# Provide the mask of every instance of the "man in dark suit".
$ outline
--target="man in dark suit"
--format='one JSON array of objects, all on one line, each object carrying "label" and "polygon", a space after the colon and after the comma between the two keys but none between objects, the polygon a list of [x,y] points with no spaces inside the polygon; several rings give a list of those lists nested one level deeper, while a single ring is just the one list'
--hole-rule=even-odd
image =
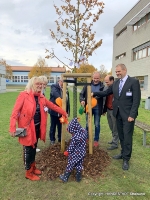
[{"label": "man in dark suit", "polygon": [[141,94],[139,81],[138,80],[127,75],[127,69],[125,65],[123,64],[118,64],[116,67],[116,74],[119,79],[114,82],[113,85],[109,87],[106,91],[100,92],[95,92],[90,95],[92,96],[96,96],[100,97],[107,96],[111,94],[115,95],[114,96],[113,107],[113,114],[115,118],[116,116],[117,126],[118,131],[121,147],[121,154],[117,155],[112,158],[117,159],[123,159],[123,163],[122,168],[124,170],[128,170],[129,168],[129,161],[131,157],[132,149],[132,139],[134,128],[135,120],[138,114],[138,108],[140,104]]}]

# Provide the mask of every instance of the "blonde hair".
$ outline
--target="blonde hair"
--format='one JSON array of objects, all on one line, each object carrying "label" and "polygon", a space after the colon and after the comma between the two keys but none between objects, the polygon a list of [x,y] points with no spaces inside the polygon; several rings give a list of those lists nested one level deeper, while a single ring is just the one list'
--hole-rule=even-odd
[{"label": "blonde hair", "polygon": [[25,91],[29,92],[33,89],[33,85],[35,81],[37,81],[42,82],[42,81],[39,77],[35,76],[31,78],[28,82],[25,88]]},{"label": "blonde hair", "polygon": [[48,81],[48,80],[46,76],[40,76],[38,77],[42,80],[41,81],[46,83],[47,85]]}]

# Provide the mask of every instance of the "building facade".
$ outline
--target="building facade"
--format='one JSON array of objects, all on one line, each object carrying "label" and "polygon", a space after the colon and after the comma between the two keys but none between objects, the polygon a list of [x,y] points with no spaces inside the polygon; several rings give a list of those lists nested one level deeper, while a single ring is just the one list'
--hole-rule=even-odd
[{"label": "building facade", "polygon": [[128,73],[129,76],[138,78],[140,82],[141,90],[142,97],[147,98],[150,94],[150,0],[141,0],[136,3],[136,4],[116,25],[114,28],[113,41],[113,56],[112,69],[112,73],[115,77],[115,66],[120,63],[122,63],[126,65]]},{"label": "building facade", "polygon": [[6,77],[5,79],[6,71],[5,66],[0,64],[0,93],[6,92]]},{"label": "building facade", "polygon": [[[26,66],[11,66],[11,67],[13,74],[12,78],[11,80],[7,80],[7,85],[26,85],[27,83],[29,78],[28,77],[29,72],[31,71],[32,67]],[[51,68],[51,72],[49,77],[47,77],[48,79],[48,85],[51,85],[55,83],[60,79],[61,75],[62,74],[66,72],[66,68],[62,67],[49,67]]]}]

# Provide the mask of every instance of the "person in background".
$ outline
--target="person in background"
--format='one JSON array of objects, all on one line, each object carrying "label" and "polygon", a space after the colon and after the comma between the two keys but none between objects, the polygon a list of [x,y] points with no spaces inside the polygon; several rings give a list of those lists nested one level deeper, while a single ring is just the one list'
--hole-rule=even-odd
[{"label": "person in background", "polygon": [[[58,136],[58,142],[61,142],[61,137],[62,123],[60,121],[61,115],[59,114],[53,110],[49,109],[50,119],[50,132],[49,130],[50,143],[51,145],[55,144],[56,139],[55,135],[56,129],[57,126]],[[55,105],[56,103],[56,99],[58,98],[62,99],[63,95],[63,80],[60,78],[58,81],[58,83],[51,85],[50,97],[50,101],[54,103]],[[69,117],[70,109],[70,104],[69,93],[67,89],[66,96],[66,110],[68,114]]]},{"label": "person in background", "polygon": [[140,104],[141,94],[139,80],[135,78],[133,78],[127,75],[127,69],[125,65],[123,64],[118,64],[116,67],[116,74],[118,78],[118,80],[114,81],[113,85],[112,85],[106,90],[102,92],[95,92],[91,93],[91,96],[95,96],[102,97],[112,94],[114,95],[113,108],[113,114],[116,119],[118,132],[121,146],[121,153],[118,155],[112,157],[115,159],[123,159],[122,169],[124,170],[128,170],[129,168],[129,161],[131,157],[132,151],[132,145],[133,135],[135,120],[138,114],[138,109]]},{"label": "person in background", "polygon": [[[42,89],[41,93],[45,96],[46,87],[48,83],[47,77],[45,76],[39,76],[40,80],[41,78],[42,84]],[[37,146],[36,151],[36,152],[40,152],[40,150]]]},{"label": "person in background", "polygon": [[[114,100],[113,94],[111,94],[106,97],[104,108],[103,111],[104,114],[107,113],[107,119],[109,126],[110,129],[112,133],[112,141],[107,143],[110,144],[112,145],[106,149],[109,150],[113,150],[117,148],[118,148],[119,137],[118,135],[116,119],[113,115],[113,98]],[[107,75],[104,79],[104,81],[106,85],[106,88],[105,86],[104,90],[106,89],[113,84],[114,80],[114,77],[110,75]]]},{"label": "person in background", "polygon": [[[94,141],[94,145],[96,148],[99,144],[100,130],[100,120],[103,110],[103,99],[102,97],[97,99],[97,104],[96,106],[92,108],[92,114],[94,117],[95,133]],[[100,73],[97,71],[96,70],[93,74],[93,79],[91,83],[91,90],[92,92],[96,92],[103,91],[104,87],[103,83],[100,80]],[[81,92],[80,93],[80,101],[81,105],[86,107],[87,103],[87,86],[84,86]],[[86,129],[88,132],[88,114],[86,114]]]},{"label": "person in background", "polygon": [[76,168],[76,181],[79,182],[80,182],[82,178],[81,175],[82,170],[83,166],[82,167],[83,162],[86,152],[86,142],[88,135],[86,129],[81,127],[80,123],[78,122],[78,118],[75,118],[71,120],[68,126],[67,131],[71,134],[72,134],[71,140],[68,149],[64,153],[65,156],[68,156],[68,163],[64,174],[60,175],[60,178],[63,182],[67,182],[70,175],[73,169]]},{"label": "person in background", "polygon": [[42,175],[40,170],[36,168],[35,158],[36,154],[36,152],[37,142],[39,138],[45,142],[46,135],[47,113],[45,108],[50,108],[51,110],[55,110],[55,112],[57,112],[67,118],[67,114],[66,111],[65,111],[48,100],[41,94],[42,88],[42,82],[40,78],[38,77],[34,77],[29,80],[29,81],[24,91],[20,93],[15,103],[10,119],[10,126],[9,131],[11,136],[15,138],[16,127],[16,123],[18,124],[18,128],[25,128],[27,133],[28,134],[24,137],[19,137],[19,143],[23,145],[23,150],[25,169],[26,170],[25,174],[25,178],[29,179],[33,181],[37,181],[41,178],[37,175]]},{"label": "person in background", "polygon": [[39,76],[40,80],[41,78],[43,88],[42,89],[42,94],[45,96],[46,87],[48,83],[47,77],[45,76]]}]

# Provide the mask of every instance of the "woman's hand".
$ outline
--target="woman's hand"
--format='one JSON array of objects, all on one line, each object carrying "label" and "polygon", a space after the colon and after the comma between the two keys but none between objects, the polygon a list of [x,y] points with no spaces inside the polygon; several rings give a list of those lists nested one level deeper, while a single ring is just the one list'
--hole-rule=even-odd
[{"label": "woman's hand", "polygon": [[15,133],[10,132],[10,136],[15,137]]}]

